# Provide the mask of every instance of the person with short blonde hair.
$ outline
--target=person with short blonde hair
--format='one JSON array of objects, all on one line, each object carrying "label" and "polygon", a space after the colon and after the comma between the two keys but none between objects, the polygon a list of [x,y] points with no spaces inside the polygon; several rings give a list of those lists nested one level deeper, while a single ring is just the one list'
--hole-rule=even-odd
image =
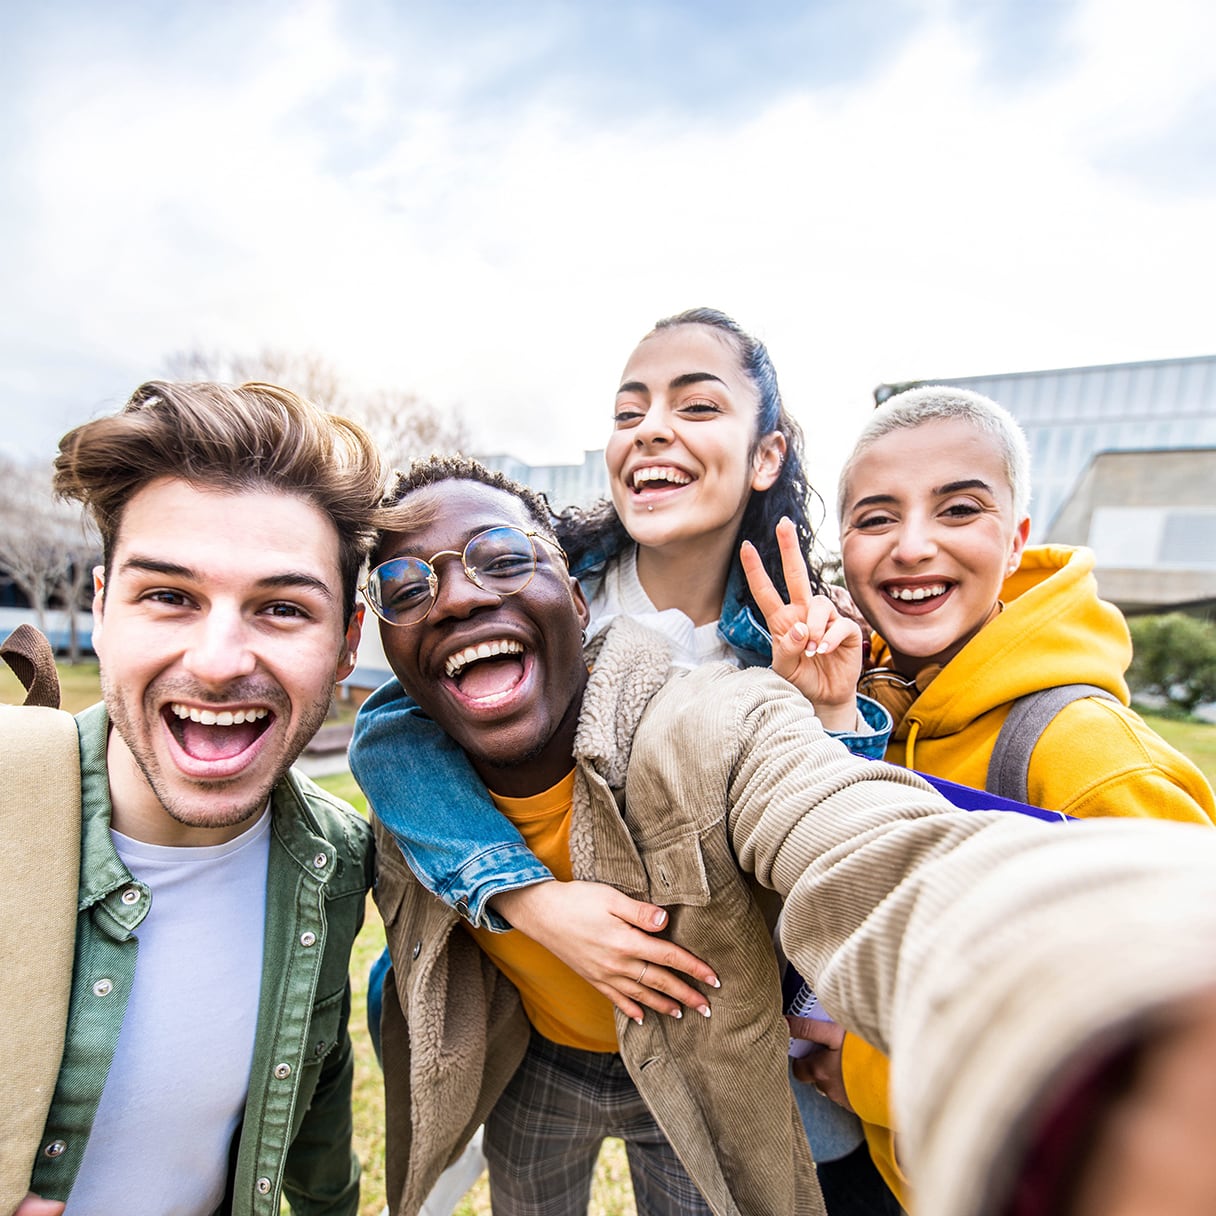
[{"label": "person with short blonde hair", "polygon": [[[872,628],[869,668],[861,674],[860,689],[880,702],[895,720],[885,759],[950,782],[1000,793],[990,780],[1000,730],[1021,697],[1075,684],[1077,697],[1052,716],[1030,752],[1024,787],[1008,796],[1072,817],[1124,816],[1210,824],[1216,816],[1212,790],[1196,766],[1157,735],[1132,708],[1124,675],[1131,658],[1131,639],[1119,609],[1098,597],[1092,551],[1057,545],[1028,546],[1030,473],[1026,441],[1018,424],[1002,406],[978,393],[948,386],[924,386],[892,396],[870,416],[841,472],[838,497],[843,568],[848,591]],[[907,1205],[890,1132],[886,1060],[856,1037],[808,1026],[830,1043],[795,1067],[865,1119],[867,1139],[880,1170]]]}]

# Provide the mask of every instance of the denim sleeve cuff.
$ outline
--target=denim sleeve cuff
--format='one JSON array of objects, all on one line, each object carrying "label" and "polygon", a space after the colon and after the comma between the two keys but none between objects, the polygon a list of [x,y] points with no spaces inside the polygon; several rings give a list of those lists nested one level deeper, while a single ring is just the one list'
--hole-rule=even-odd
[{"label": "denim sleeve cuff", "polygon": [[829,732],[832,736],[843,742],[852,754],[871,759],[880,759],[884,756],[889,738],[893,728],[893,719],[887,710],[876,701],[861,694],[857,694],[857,707],[860,718],[868,730],[858,728],[851,731]]},{"label": "denim sleeve cuff", "polygon": [[[471,858],[460,867],[436,893],[473,927],[504,933],[512,928],[509,922],[486,905],[496,895],[540,882],[554,880],[552,872],[521,843],[497,846]],[[454,889],[462,894],[456,898],[451,897]]]}]

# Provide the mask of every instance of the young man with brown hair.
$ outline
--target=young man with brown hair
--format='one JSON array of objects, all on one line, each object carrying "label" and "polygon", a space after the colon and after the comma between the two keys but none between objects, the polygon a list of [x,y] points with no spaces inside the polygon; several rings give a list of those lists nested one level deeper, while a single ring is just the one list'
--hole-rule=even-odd
[{"label": "young man with brown hair", "polygon": [[81,425],[62,439],[54,477],[58,494],[81,501],[103,535],[104,564],[95,574],[94,631],[104,702],[78,715],[83,812],[79,905],[71,996],[60,1072],[22,1213],[105,1211],[278,1214],[281,1192],[308,1212],[350,1216],[357,1211],[359,1168],[351,1150],[348,960],[371,877],[371,835],[361,819],[290,768],[326,716],[334,685],[353,669],[362,620],[354,596],[382,485],[381,461],[364,431],[275,386],[148,383],[117,414]]}]

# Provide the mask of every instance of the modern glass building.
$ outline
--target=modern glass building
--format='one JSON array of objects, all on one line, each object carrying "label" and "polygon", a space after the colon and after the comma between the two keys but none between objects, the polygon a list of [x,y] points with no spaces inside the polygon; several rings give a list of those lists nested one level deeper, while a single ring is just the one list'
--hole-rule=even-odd
[{"label": "modern glass building", "polygon": [[586,507],[609,494],[603,449],[585,451],[582,465],[531,465],[513,456],[505,454],[479,455],[479,459],[487,466],[546,495],[551,506],[556,509],[572,506]]}]

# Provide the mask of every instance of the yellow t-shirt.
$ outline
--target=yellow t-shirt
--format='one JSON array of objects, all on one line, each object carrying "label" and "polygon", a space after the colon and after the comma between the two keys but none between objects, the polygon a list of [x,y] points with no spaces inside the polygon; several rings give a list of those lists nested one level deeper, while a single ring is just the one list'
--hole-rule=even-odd
[{"label": "yellow t-shirt", "polygon": [[[533,1027],[546,1038],[561,1045],[594,1052],[616,1052],[618,1048],[612,1003],[545,948],[518,931],[498,933],[465,925],[480,947],[518,989],[526,1013]],[[562,881],[572,880],[569,840],[575,774],[573,770],[562,781],[542,793],[526,798],[505,798],[490,792],[495,805],[518,829],[530,850]]]}]

